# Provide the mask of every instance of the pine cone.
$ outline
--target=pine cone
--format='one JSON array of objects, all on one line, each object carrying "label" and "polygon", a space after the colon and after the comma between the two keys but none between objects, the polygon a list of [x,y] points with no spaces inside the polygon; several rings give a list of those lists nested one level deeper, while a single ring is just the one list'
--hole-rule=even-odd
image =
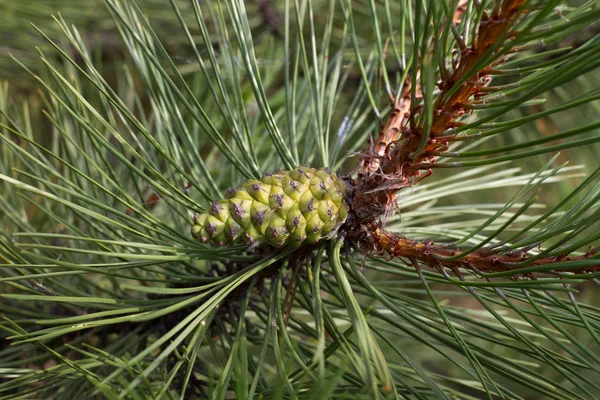
[{"label": "pine cone", "polygon": [[191,235],[204,243],[211,242],[219,246],[225,246],[243,242],[250,244],[256,242],[276,246],[298,246],[303,243],[311,244],[332,236],[346,219],[348,212],[348,206],[344,198],[347,186],[329,168],[321,169],[303,167],[288,171],[277,171],[272,174],[266,174],[259,180],[247,180],[241,188],[228,190],[224,199],[213,202],[209,211],[195,216]]}]

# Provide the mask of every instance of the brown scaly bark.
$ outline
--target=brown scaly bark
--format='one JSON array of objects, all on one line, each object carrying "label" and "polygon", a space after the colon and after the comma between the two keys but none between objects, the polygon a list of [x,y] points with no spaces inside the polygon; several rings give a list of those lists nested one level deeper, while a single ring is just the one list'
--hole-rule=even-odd
[{"label": "brown scaly bark", "polygon": [[[420,261],[431,267],[442,268],[448,268],[454,270],[461,268],[469,269],[478,273],[504,272],[524,268],[522,263],[532,258],[523,251],[517,251],[501,254],[491,251],[480,250],[460,256],[462,252],[458,249],[437,245],[432,242],[418,242],[384,230],[379,227],[373,227],[371,231],[371,238],[380,254]],[[566,254],[558,256],[544,257],[533,260],[524,267],[543,266],[560,262],[584,260],[598,254],[599,248],[589,250],[586,254],[579,256],[570,256]],[[557,272],[566,271],[576,273],[583,273],[600,271],[599,266],[583,267],[553,270]]]},{"label": "brown scaly bark", "polygon": [[[562,261],[589,259],[597,254],[597,250],[590,250],[584,256],[571,257],[567,255],[533,259],[523,251],[504,253],[479,250],[460,256],[460,250],[430,243],[420,243],[386,231],[381,220],[392,211],[396,204],[396,193],[401,189],[412,186],[433,173],[426,167],[435,165],[435,155],[448,150],[448,143],[454,136],[444,133],[460,124],[457,120],[476,99],[482,85],[489,81],[488,72],[502,61],[498,56],[493,64],[488,64],[477,70],[472,70],[483,56],[495,45],[511,38],[515,22],[528,11],[524,7],[526,0],[505,0],[488,16],[483,16],[473,43],[470,47],[462,49],[460,59],[453,72],[439,83],[441,92],[434,104],[434,118],[427,142],[422,150],[418,151],[424,136],[422,129],[408,124],[416,107],[410,104],[410,82],[403,86],[399,102],[395,104],[387,122],[379,133],[378,138],[365,150],[359,164],[357,178],[351,182],[352,214],[351,228],[347,233],[350,239],[358,242],[366,249],[374,250],[382,254],[422,262],[433,268],[447,267],[451,269],[464,268],[482,272],[496,272],[509,271],[527,266],[545,265]],[[600,259],[598,265],[576,269],[564,269],[571,272],[600,272]],[[463,82],[459,88],[455,88],[456,83]]]}]

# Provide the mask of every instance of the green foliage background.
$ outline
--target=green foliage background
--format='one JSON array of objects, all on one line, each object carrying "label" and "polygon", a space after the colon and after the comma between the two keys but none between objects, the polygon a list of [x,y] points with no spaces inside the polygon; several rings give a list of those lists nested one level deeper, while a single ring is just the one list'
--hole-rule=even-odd
[{"label": "green foliage background", "polygon": [[[425,269],[420,273],[400,261],[369,257],[343,248],[341,240],[322,244],[298,275],[299,287],[287,330],[282,309],[291,274],[285,252],[255,259],[241,247],[214,249],[193,241],[189,235],[190,216],[243,180],[279,168],[328,165],[345,174],[353,170],[359,152],[390,110],[384,86],[398,87],[412,61],[414,36],[434,37],[425,21],[438,21],[453,10],[428,1],[187,2],[125,1],[88,2],[87,7],[50,0],[38,3],[4,2],[0,37],[18,61],[1,54],[0,127],[0,224],[0,303],[2,343],[0,349],[0,398],[245,398],[339,398],[350,397],[447,398],[595,398],[600,396],[600,314],[597,282],[584,275],[546,276],[536,281],[466,276],[466,281]],[[599,244],[598,134],[600,55],[598,2],[542,1],[532,16],[534,29],[521,40],[532,47],[514,56],[503,68],[523,68],[523,74],[497,77],[498,101],[475,110],[471,122],[503,110],[494,128],[475,123],[465,134],[496,129],[498,134],[470,141],[456,151],[478,151],[470,168],[433,171],[435,176],[399,196],[399,213],[388,221],[388,228],[416,239],[446,241],[462,239],[470,246],[512,238],[527,245],[544,238],[544,247],[584,252],[588,244]],[[471,32],[478,15],[472,1],[465,21],[459,28]],[[435,56],[444,60],[457,45],[446,31],[447,46]],[[153,194],[161,198],[157,205],[145,203]],[[382,58],[387,36],[392,39]]]}]

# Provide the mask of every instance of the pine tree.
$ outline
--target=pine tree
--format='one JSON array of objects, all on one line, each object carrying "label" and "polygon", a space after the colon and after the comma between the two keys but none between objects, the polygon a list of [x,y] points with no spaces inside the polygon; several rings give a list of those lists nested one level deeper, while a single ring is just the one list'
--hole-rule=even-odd
[{"label": "pine tree", "polygon": [[[131,0],[105,0],[129,57],[115,63],[118,72],[111,77],[77,28],[58,15],[59,38],[37,31],[47,43],[35,68],[14,58],[40,88],[31,106],[11,100],[8,83],[0,91],[0,329],[0,398],[302,398],[587,399],[600,397],[600,311],[597,307],[600,254],[593,246],[600,241],[600,170],[597,166],[600,46],[598,1],[376,1],[188,2],[170,1],[171,19],[166,30]],[[163,38],[176,35],[178,48],[165,46]]]}]

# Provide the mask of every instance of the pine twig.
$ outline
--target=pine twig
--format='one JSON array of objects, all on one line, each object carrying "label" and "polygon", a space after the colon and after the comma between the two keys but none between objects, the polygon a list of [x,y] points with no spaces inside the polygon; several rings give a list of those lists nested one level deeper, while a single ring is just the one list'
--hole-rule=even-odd
[{"label": "pine twig", "polygon": [[[435,244],[431,242],[418,242],[384,230],[375,226],[371,232],[371,236],[376,250],[379,254],[419,261],[431,267],[440,267],[452,269],[467,269],[477,273],[507,272],[523,268],[553,264],[564,261],[574,261],[590,259],[600,252],[600,248],[589,249],[585,254],[578,256],[571,256],[567,254],[550,256],[536,259],[521,250],[506,252],[502,255],[496,251],[479,250],[471,252],[463,252],[457,249]],[[551,272],[590,273],[600,272],[600,259],[598,265],[574,268],[553,268]]]},{"label": "pine twig", "polygon": [[[416,104],[411,104],[411,83],[405,83],[399,101],[394,107],[388,121],[380,132],[377,141],[365,150],[359,164],[359,172],[352,184],[353,229],[347,229],[350,239],[359,242],[364,249],[423,263],[433,268],[468,269],[477,272],[505,272],[527,267],[548,265],[561,262],[590,259],[598,253],[599,249],[592,249],[580,256],[559,255],[540,258],[528,255],[526,251],[502,252],[498,250],[476,250],[465,252],[429,242],[417,242],[385,230],[380,218],[390,213],[396,205],[396,193],[403,188],[412,186],[432,173],[430,168],[424,175],[422,169],[435,165],[435,156],[448,149],[448,141],[454,137],[444,133],[459,125],[458,118],[470,109],[471,105],[476,103],[480,90],[490,79],[487,73],[502,62],[497,53],[489,62],[477,67],[481,60],[496,46],[515,35],[512,26],[525,12],[525,0],[504,0],[489,17],[484,14],[471,47],[463,48],[458,62],[453,72],[445,76],[438,85],[441,91],[434,103],[433,123],[426,137],[423,128],[408,123],[419,109]],[[574,268],[555,268],[551,272],[574,272],[587,273],[600,271],[600,260],[596,265]],[[428,139],[423,147],[424,137]]]},{"label": "pine twig", "polygon": [[[491,47],[512,35],[511,27],[522,13],[525,0],[506,0],[488,17],[484,15],[472,46],[463,50],[458,64],[453,73],[439,84],[441,91],[435,102],[433,121],[426,145],[417,153],[424,135],[422,128],[405,126],[417,109],[415,104],[410,104],[410,85],[404,87],[398,104],[396,104],[375,145],[365,151],[359,163],[360,169],[358,176],[353,185],[357,188],[353,202],[360,223],[370,223],[392,209],[396,199],[396,192],[405,187],[409,187],[424,178],[422,170],[425,166],[435,164],[435,154],[448,150],[448,141],[438,139],[443,133],[459,124],[456,120],[466,112],[465,107],[469,105],[471,96],[477,93],[482,83],[488,80],[486,72],[491,66],[487,65],[475,71],[472,70]],[[454,88],[459,82],[463,82],[459,88]],[[424,176],[431,175],[430,169]]]},{"label": "pine twig", "polygon": [[394,107],[388,121],[379,133],[378,139],[374,143],[370,143],[369,149],[365,150],[365,154],[360,161],[361,172],[365,175],[369,175],[377,172],[381,164],[380,161],[385,155],[389,145],[399,139],[403,128],[407,121],[411,106],[411,100],[410,96],[411,90],[411,81],[410,77],[405,80],[398,103],[394,104]]}]

